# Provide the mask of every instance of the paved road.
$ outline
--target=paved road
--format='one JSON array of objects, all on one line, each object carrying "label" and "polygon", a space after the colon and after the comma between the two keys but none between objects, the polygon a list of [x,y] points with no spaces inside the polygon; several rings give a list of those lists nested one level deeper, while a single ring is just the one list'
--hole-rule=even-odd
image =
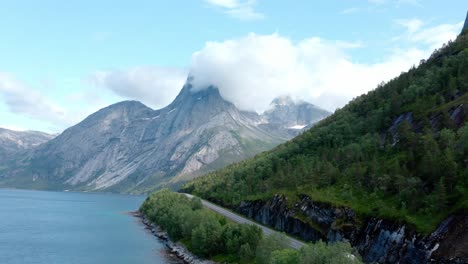
[{"label": "paved road", "polygon": [[[235,222],[239,223],[243,223],[255,225],[259,227],[263,230],[263,234],[268,235],[278,232],[274,230],[266,227],[248,219],[223,208],[205,200],[201,199],[202,203],[205,207],[210,209],[218,213]],[[299,249],[306,244],[302,242],[293,238],[287,237],[290,241],[289,243],[291,248],[298,249]],[[183,193],[189,198],[193,198],[194,196],[189,194]]]}]

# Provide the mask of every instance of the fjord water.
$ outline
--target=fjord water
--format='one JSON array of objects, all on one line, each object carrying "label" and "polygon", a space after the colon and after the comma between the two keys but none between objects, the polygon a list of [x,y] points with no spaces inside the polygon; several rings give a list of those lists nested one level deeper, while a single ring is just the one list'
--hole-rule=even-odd
[{"label": "fjord water", "polygon": [[136,210],[146,197],[111,194],[85,193],[54,192],[0,189],[0,263],[5,264],[35,263],[39,264],[66,263],[78,263],[82,264],[95,263],[177,263],[177,261],[167,256],[163,245],[157,239],[144,229],[138,219],[126,213]]}]

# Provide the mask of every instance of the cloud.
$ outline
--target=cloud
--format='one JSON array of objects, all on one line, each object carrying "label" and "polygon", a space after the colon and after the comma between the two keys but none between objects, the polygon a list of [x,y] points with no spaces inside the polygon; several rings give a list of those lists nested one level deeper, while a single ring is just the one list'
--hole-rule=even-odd
[{"label": "cloud", "polygon": [[205,0],[205,2],[221,10],[225,13],[232,17],[242,20],[257,20],[265,18],[264,14],[255,11],[256,0]]},{"label": "cloud", "polygon": [[348,8],[341,11],[340,13],[343,14],[351,14],[359,12],[362,9],[355,7],[351,7],[353,8]]},{"label": "cloud", "polygon": [[138,100],[152,107],[159,108],[165,106],[174,99],[184,84],[186,80],[188,73],[187,69],[158,67],[138,67],[126,70],[104,71],[100,71],[93,74],[84,81],[96,87],[105,88],[110,90],[122,97],[128,99]]},{"label": "cloud", "polygon": [[395,24],[402,26],[406,29],[406,32],[401,35],[394,38],[394,40],[408,43],[410,45],[415,45],[420,47],[424,47],[429,50],[433,50],[440,47],[443,43],[449,42],[447,40],[454,39],[459,32],[464,22],[460,22],[455,24],[442,24],[434,26],[427,26],[422,20],[415,18],[410,19],[401,19],[395,20]]},{"label": "cloud", "polygon": [[396,23],[406,28],[407,32],[412,34],[413,33],[417,32],[422,26],[425,23],[419,19],[414,18],[412,19],[402,19],[396,20]]},{"label": "cloud", "polygon": [[419,43],[423,44],[428,45],[431,50],[438,48],[444,43],[446,43],[449,39],[453,39],[459,33],[461,28],[463,24],[462,22],[455,24],[444,24],[432,27],[424,28],[420,30],[412,32],[408,35],[408,40],[414,43]]},{"label": "cloud", "polygon": [[[416,64],[422,59],[427,58],[433,50],[456,36],[462,23],[453,25],[447,24],[428,26],[421,20],[413,18],[396,20],[396,24],[404,28],[404,32],[396,37],[391,52],[383,56],[375,63],[359,63],[354,61],[349,53],[351,49],[363,48],[361,43],[328,40],[317,37],[313,37],[294,42],[288,38],[278,34],[260,35],[252,33],[243,37],[219,42],[213,41],[207,42],[202,50],[195,52],[192,57],[190,69],[155,67],[138,67],[126,70],[104,71],[96,72],[86,80],[95,87],[105,88],[126,99],[139,100],[152,107],[159,108],[167,105],[175,98],[185,81],[189,71],[194,77],[193,82],[195,89],[203,89],[210,85],[216,85],[225,99],[231,101],[241,109],[261,112],[267,109],[271,101],[276,97],[288,94],[297,99],[305,100],[331,110],[341,107],[351,99],[374,88],[383,81],[387,81]],[[230,1],[224,1],[226,7],[235,6]]]},{"label": "cloud", "polygon": [[450,39],[454,39],[461,28],[461,24],[424,27],[419,23],[406,23],[407,30],[400,40],[407,45],[401,46],[397,42],[391,52],[383,57],[376,63],[360,63],[353,61],[350,55],[350,49],[359,48],[359,44],[340,41],[332,41],[317,37],[308,38],[295,42],[278,34],[264,35],[259,35],[252,33],[244,37],[218,42],[207,42],[203,49],[193,54],[190,72],[194,77],[193,84],[195,89],[203,89],[209,85],[214,85],[218,87],[223,97],[243,109],[261,112],[267,109],[270,103],[275,97],[288,94],[296,98],[308,101],[331,110],[341,107],[348,101],[353,98],[375,88],[381,81],[387,81],[405,71],[423,59],[428,57],[435,47],[439,47]]},{"label": "cloud", "polygon": [[51,121],[62,124],[66,122],[66,117],[64,109],[63,109],[51,101],[45,96],[36,90],[15,79],[14,77],[9,74],[0,72],[0,97],[9,110],[10,111],[16,114],[24,115],[30,118],[42,120]]}]

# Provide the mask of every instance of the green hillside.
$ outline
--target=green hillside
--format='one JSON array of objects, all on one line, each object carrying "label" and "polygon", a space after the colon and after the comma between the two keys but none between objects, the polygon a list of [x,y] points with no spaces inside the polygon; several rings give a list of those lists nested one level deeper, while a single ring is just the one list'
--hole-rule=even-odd
[{"label": "green hillside", "polygon": [[228,167],[199,178],[185,185],[183,190],[229,206],[234,206],[245,200],[268,199],[277,193],[285,194],[291,203],[297,201],[299,194],[307,194],[315,200],[350,207],[363,216],[370,215],[405,221],[424,233],[430,232],[446,215],[468,207],[468,125],[466,121],[468,110],[468,35],[466,31],[455,40],[435,51],[428,60],[368,93],[357,98],[300,136],[267,152],[258,155],[254,158]]}]

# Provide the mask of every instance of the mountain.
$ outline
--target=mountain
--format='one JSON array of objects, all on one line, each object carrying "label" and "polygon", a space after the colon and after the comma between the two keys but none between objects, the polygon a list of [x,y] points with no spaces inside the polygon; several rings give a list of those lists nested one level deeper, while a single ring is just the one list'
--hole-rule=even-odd
[{"label": "mountain", "polygon": [[[174,186],[207,172],[244,159],[271,148],[291,138],[290,134],[277,132],[288,126],[277,119],[272,132],[261,125],[267,122],[263,115],[239,110],[231,103],[222,98],[217,88],[209,87],[200,91],[193,91],[189,81],[170,105],[159,110],[154,110],[136,101],[127,101],[115,104],[100,110],[45,144],[39,146],[17,158],[16,164],[0,172],[0,185],[30,188],[89,190],[101,190],[121,192],[143,192],[165,186]],[[317,119],[300,120],[308,125]],[[315,111],[316,107],[309,110]]]},{"label": "mountain", "polygon": [[0,128],[0,160],[4,160],[9,159],[13,156],[20,152],[36,147],[52,139],[55,136],[46,133],[35,131],[14,131],[2,128]]},{"label": "mountain", "polygon": [[312,104],[303,101],[295,102],[290,96],[284,96],[274,99],[270,105],[270,108],[266,111],[262,115],[266,121],[262,126],[266,129],[270,130],[276,130],[276,133],[282,134],[286,137],[292,137],[296,136],[301,132],[309,128],[317,122],[330,115],[331,113]]},{"label": "mountain", "polygon": [[468,122],[468,32],[464,31],[456,40],[435,51],[430,58],[396,78],[357,98],[304,133],[270,151],[198,178],[184,186],[182,190],[226,206],[257,221],[306,240],[348,241],[356,248],[367,263],[468,263]]}]

